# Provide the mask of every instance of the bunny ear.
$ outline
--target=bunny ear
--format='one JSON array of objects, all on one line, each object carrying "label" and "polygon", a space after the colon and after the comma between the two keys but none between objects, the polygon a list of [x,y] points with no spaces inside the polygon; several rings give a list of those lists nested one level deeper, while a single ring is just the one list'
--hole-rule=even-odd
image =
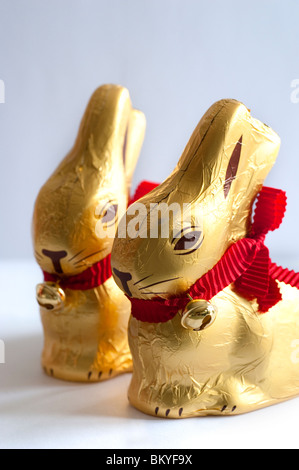
[{"label": "bunny ear", "polygon": [[81,123],[75,145],[62,164],[63,165],[70,163],[77,165],[79,161],[90,165],[95,169],[101,168],[107,164],[109,168],[121,164],[125,136],[132,110],[132,107],[128,90],[118,85],[105,85],[98,88],[91,97],[83,117]]},{"label": "bunny ear", "polygon": [[243,136],[241,136],[235,147],[229,162],[226,175],[224,186],[224,195],[226,199],[228,195],[233,181],[236,177],[239,165],[241,153]]},{"label": "bunny ear", "polygon": [[125,169],[127,184],[130,189],[133,174],[136,166],[143,142],[145,133],[146,124],[146,120],[144,115],[141,111],[133,109],[129,120],[124,139],[123,154],[123,158]]},{"label": "bunny ear", "polygon": [[233,203],[234,198],[241,198],[246,196],[247,204],[256,196],[275,161],[280,147],[280,138],[271,128],[251,116],[249,110],[241,103],[232,99],[218,101],[206,112],[193,133],[174,171],[161,187],[160,192],[166,193],[162,196],[166,198],[170,188],[176,188],[176,191],[171,191],[173,198],[177,198],[174,192],[179,192],[192,201],[209,197],[214,198],[217,193],[225,201],[229,199]]}]

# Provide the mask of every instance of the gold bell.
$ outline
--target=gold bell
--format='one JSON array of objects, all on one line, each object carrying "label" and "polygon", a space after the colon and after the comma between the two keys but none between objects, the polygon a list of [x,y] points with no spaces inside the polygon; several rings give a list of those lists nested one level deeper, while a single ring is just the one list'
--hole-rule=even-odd
[{"label": "gold bell", "polygon": [[217,311],[216,307],[209,302],[203,299],[199,299],[195,300],[192,299],[187,305],[184,310],[182,314],[181,324],[184,328],[189,329],[196,331],[203,331],[214,323],[217,315]]},{"label": "gold bell", "polygon": [[61,309],[63,307],[65,299],[65,293],[62,288],[60,288],[58,284],[50,282],[45,282],[37,285],[36,292],[36,296],[38,304],[42,307],[48,310],[52,310],[52,311]]}]

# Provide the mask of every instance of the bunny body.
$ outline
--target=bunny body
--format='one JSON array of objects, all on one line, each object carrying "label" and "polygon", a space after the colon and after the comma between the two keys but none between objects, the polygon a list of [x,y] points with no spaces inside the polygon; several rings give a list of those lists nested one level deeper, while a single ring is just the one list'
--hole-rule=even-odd
[{"label": "bunny body", "polygon": [[229,287],[211,300],[218,310],[217,320],[210,328],[202,332],[182,329],[180,315],[166,323],[150,324],[131,318],[129,330],[130,344],[134,362],[134,372],[129,391],[129,399],[133,405],[148,414],[161,417],[176,418],[210,415],[226,415],[244,413],[291,398],[299,394],[299,364],[298,358],[299,320],[299,294],[297,289],[280,283],[284,300],[264,315],[259,315],[257,305],[242,298]]},{"label": "bunny body", "polygon": [[[167,321],[157,318],[156,311],[143,320],[131,317],[129,331],[129,341],[133,358],[133,376],[129,391],[130,402],[141,411],[156,416],[175,418],[208,415],[222,415],[243,413],[282,401],[299,394],[299,367],[295,349],[299,338],[298,304],[299,290],[295,287],[279,282],[282,300],[264,314],[260,312],[257,300],[248,300],[237,292],[233,284],[220,291],[211,301],[218,313],[216,320],[206,329],[199,331],[182,328],[181,311]],[[246,107],[235,100],[222,100],[211,107],[197,126],[175,170],[166,181],[138,202],[145,205],[148,215],[153,211],[153,204],[185,204],[191,215],[187,222],[181,214],[173,216],[173,226],[168,237],[115,238],[112,254],[112,266],[116,283],[132,298],[150,302],[156,298],[167,299],[182,295],[217,264],[231,246],[246,237],[250,231],[253,204],[276,158],[281,140],[269,127],[252,118]],[[147,216],[142,225],[150,229],[151,221]],[[164,219],[162,211],[158,225],[163,227]],[[133,216],[128,214],[127,223],[132,222]],[[124,287],[123,279],[130,279]]]},{"label": "bunny body", "polygon": [[[35,206],[33,222],[33,233],[36,261],[51,280],[39,285],[37,289],[37,299],[41,307],[41,315],[45,337],[42,364],[46,373],[57,378],[76,381],[100,381],[131,369],[132,361],[127,339],[127,326],[130,313],[130,304],[109,274],[103,278],[103,282],[80,288],[72,288],[68,283],[69,279],[77,278],[95,267],[101,272],[104,261],[107,270],[117,219],[125,209],[128,201],[132,176],[144,137],[145,123],[144,115],[132,108],[128,91],[120,86],[105,85],[95,91],[86,109],[74,147],[40,191]],[[108,229],[111,225],[113,233],[106,237],[99,236],[98,229]]]}]

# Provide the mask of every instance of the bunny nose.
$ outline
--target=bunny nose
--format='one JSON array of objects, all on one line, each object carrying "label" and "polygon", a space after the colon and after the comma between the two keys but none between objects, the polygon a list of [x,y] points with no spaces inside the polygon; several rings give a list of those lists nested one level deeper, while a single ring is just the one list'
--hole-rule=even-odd
[{"label": "bunny nose", "polygon": [[60,251],[56,252],[43,249],[42,252],[45,256],[50,258],[52,262],[56,273],[61,274],[63,273],[63,269],[62,269],[60,261],[61,259],[66,257],[67,256],[67,252],[65,251]]},{"label": "bunny nose", "polygon": [[116,276],[120,279],[123,289],[125,292],[129,297],[132,297],[132,294],[128,286],[128,282],[132,279],[132,277],[130,273],[118,271],[117,269],[113,268],[113,271]]}]

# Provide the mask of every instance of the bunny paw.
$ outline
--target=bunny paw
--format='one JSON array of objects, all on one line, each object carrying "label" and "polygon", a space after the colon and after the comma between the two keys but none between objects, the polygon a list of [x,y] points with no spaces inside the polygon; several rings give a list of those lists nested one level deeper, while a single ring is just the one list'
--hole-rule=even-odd
[{"label": "bunny paw", "polygon": [[[102,371],[89,371],[88,376],[88,381],[100,381],[106,378],[110,378],[111,377],[113,373],[113,369],[112,368],[106,373]],[[104,377],[104,375],[108,375],[108,377]]]},{"label": "bunny paw", "polygon": [[54,370],[52,368],[48,369],[45,367],[43,367],[43,369],[46,375],[53,377],[54,377]]},{"label": "bunny paw", "polygon": [[237,407],[235,404],[231,409],[226,405],[224,405],[221,410],[221,413],[225,413],[230,414],[236,411]]},{"label": "bunny paw", "polygon": [[183,414],[184,409],[182,407],[178,409],[180,410],[174,409],[172,410],[168,408],[168,409],[162,411],[159,407],[156,407],[155,410],[155,415],[160,417],[173,418],[181,418]]},{"label": "bunny paw", "polygon": [[[187,416],[185,415],[184,417],[184,408],[182,407],[178,409],[171,409],[169,408],[165,410],[166,409],[161,409],[157,406],[155,409],[155,415],[159,417],[172,418],[183,418]],[[237,409],[237,406],[235,405],[232,407],[227,406],[229,405],[224,405],[223,407],[216,410],[218,413],[219,411],[221,415],[230,415],[234,413]],[[187,414],[190,418],[190,410]],[[212,411],[210,414],[214,414],[213,412],[215,410],[210,410]]]}]

